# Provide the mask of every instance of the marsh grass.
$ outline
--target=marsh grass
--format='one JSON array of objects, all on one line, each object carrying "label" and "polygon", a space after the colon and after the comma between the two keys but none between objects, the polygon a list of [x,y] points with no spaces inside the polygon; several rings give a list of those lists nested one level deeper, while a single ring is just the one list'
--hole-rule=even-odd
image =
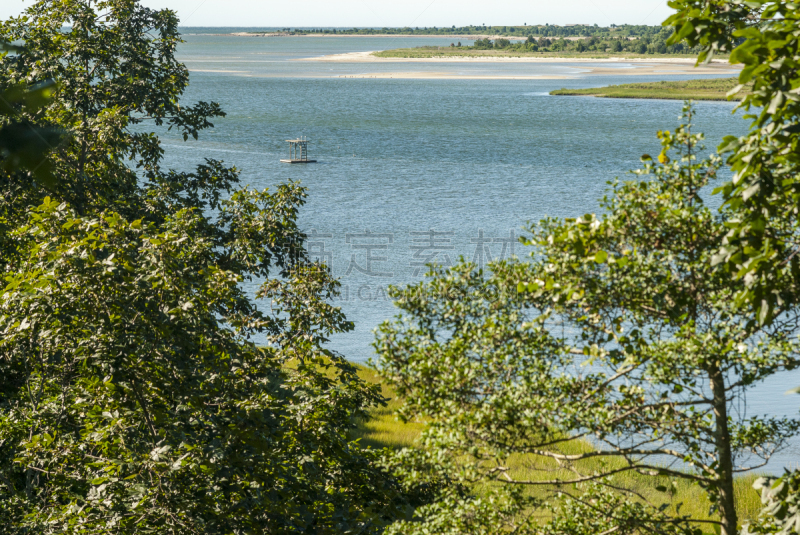
[{"label": "marsh grass", "polygon": [[[697,485],[685,480],[661,476],[646,476],[631,472],[623,472],[615,475],[612,481],[615,486],[626,488],[640,495],[655,505],[668,504],[668,511],[702,520],[716,520],[704,491]],[[383,383],[375,370],[364,366],[359,366],[359,376],[368,382],[381,385],[383,396],[389,399],[386,406],[373,409],[368,418],[358,420],[351,436],[365,447],[398,449],[404,447],[411,447],[424,428],[423,423],[402,423],[393,415],[402,403],[393,394],[390,388]],[[569,479],[575,475],[568,470],[558,467],[554,461],[528,455],[514,455],[509,458],[510,475],[515,479],[538,481],[554,479]],[[755,518],[761,508],[760,494],[751,486],[758,475],[754,474],[737,478],[735,482],[735,492],[740,524]],[[624,462],[619,459],[602,461],[591,459],[578,462],[575,467],[584,473],[622,466]],[[587,441],[575,440],[566,443],[560,448],[563,453],[575,453],[591,451],[592,447]],[[557,488],[530,485],[527,491],[531,495],[541,498],[550,497]],[[709,534],[717,533],[711,525],[703,524],[702,529]],[[493,484],[489,483],[477,487],[476,492],[487,489]],[[543,514],[534,516],[542,521],[547,521],[547,516]],[[572,485],[564,485],[563,490],[572,490]],[[658,490],[657,487],[665,487],[666,491]]]},{"label": "marsh grass", "polygon": [[374,384],[380,384],[383,396],[388,399],[386,406],[371,409],[369,418],[363,419],[359,418],[356,422],[356,426],[351,435],[353,439],[358,439],[362,446],[380,449],[384,448],[399,449],[405,447],[412,447],[424,428],[424,424],[411,422],[405,423],[399,421],[395,414],[402,404],[401,400],[394,395],[390,387],[383,383],[375,370],[365,366],[358,366],[359,370],[358,374],[364,380]]},{"label": "marsh grass", "polygon": [[[729,100],[726,93],[738,85],[738,80],[734,78],[718,78],[714,79],[701,79],[681,81],[665,81],[646,83],[636,83],[616,85],[598,88],[576,89],[562,89],[551,91],[550,95],[583,96],[590,96],[610,98],[672,99],[677,100]],[[741,91],[733,98],[740,97],[745,94],[746,90]]]}]

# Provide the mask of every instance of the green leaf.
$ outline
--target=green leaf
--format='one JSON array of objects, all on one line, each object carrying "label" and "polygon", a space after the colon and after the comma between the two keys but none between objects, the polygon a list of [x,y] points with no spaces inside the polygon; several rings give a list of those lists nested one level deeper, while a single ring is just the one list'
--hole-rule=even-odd
[{"label": "green leaf", "polygon": [[694,30],[694,24],[690,21],[686,21],[681,27],[679,31],[678,31],[674,40],[678,41],[682,40],[689,36]]},{"label": "green leaf", "polygon": [[596,253],[594,257],[594,261],[599,264],[605,262],[608,257],[608,254],[604,251],[601,250]]}]

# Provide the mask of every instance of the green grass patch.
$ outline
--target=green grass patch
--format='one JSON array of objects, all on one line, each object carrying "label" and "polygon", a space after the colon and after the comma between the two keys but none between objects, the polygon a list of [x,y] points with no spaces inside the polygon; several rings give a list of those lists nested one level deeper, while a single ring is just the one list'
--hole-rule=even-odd
[{"label": "green grass patch", "polygon": [[369,419],[358,419],[351,436],[355,439],[360,439],[360,445],[380,449],[384,448],[399,449],[405,447],[412,447],[424,428],[424,423],[402,423],[396,417],[394,412],[402,406],[402,401],[395,396],[391,389],[381,381],[376,370],[365,366],[358,365],[358,373],[361,378],[368,382],[381,385],[383,396],[389,400],[386,406],[373,408],[370,412]]},{"label": "green grass patch", "polygon": [[[665,81],[646,83],[636,83],[616,85],[598,88],[576,89],[562,89],[551,91],[550,95],[591,96],[613,98],[667,99],[684,100],[728,100],[727,93],[738,84],[738,80],[734,78],[716,78],[714,79],[700,79],[681,81]],[[744,96],[746,89],[738,93],[734,98]]]},{"label": "green grass patch", "polygon": [[[368,447],[398,449],[404,447],[412,447],[425,426],[421,423],[402,423],[394,416],[394,412],[402,403],[387,385],[383,384],[376,370],[359,365],[359,376],[370,383],[381,384],[383,395],[389,399],[387,406],[373,409],[368,418],[357,421],[351,437],[360,439],[361,444]],[[719,519],[710,512],[711,505],[702,489],[686,480],[674,479],[664,476],[646,476],[633,472],[624,472],[614,476],[614,485],[632,490],[655,504],[668,503],[670,511],[702,520]],[[520,480],[571,479],[575,473],[557,467],[555,461],[529,455],[515,455],[507,460],[511,470],[509,475]],[[740,522],[756,518],[761,508],[760,495],[752,486],[757,474],[736,478],[734,489]],[[623,460],[614,458],[603,461],[595,459],[581,461],[574,466],[584,473],[623,466]],[[567,454],[591,451],[592,447],[587,441],[575,440],[562,445],[560,450]],[[532,486],[527,490],[533,495],[545,497],[552,488]],[[715,533],[709,525],[702,525],[704,531],[710,534]],[[668,491],[656,490],[660,486],[666,487]],[[548,520],[543,516],[542,521]]]}]

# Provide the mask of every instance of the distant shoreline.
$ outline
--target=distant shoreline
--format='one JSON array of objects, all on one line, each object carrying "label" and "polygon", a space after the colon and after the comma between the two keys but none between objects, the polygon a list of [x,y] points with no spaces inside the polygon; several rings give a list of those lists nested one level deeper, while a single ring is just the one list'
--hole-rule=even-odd
[{"label": "distant shoreline", "polygon": [[[231,33],[223,33],[201,34],[204,35],[225,36],[248,37],[311,37],[330,38],[334,37],[361,38],[369,38],[373,37],[382,38],[435,38],[456,40],[461,39],[469,40],[488,39],[492,40],[501,39],[505,39],[511,41],[526,41],[526,37],[495,34],[459,34],[455,35],[433,34],[351,34],[339,33],[335,34],[271,32],[235,32]],[[573,41],[585,39],[587,37],[577,36],[561,36],[553,39],[562,39],[566,41]],[[629,40],[636,40],[639,38],[634,36],[626,38]]]},{"label": "distant shoreline", "polygon": [[[327,38],[336,37],[359,38],[369,38],[373,37],[386,38],[395,38],[399,37],[408,38],[430,38],[453,39],[467,39],[471,40],[484,39],[494,39],[503,38],[512,41],[524,41],[526,37],[512,37],[500,35],[486,34],[472,34],[452,35],[430,34],[334,34],[297,34],[281,32],[266,32],[262,33],[244,32],[232,32],[234,33],[214,34],[204,34],[207,35],[221,35],[243,37],[314,37]],[[576,38],[568,37],[567,40],[572,40]]]}]

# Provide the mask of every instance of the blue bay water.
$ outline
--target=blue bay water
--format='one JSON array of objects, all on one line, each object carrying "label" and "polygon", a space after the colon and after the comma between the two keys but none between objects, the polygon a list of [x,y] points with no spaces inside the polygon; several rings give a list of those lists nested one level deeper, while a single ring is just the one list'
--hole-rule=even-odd
[{"label": "blue bay water", "polygon": [[[169,132],[163,136],[168,166],[187,171],[204,158],[220,159],[241,169],[242,182],[254,188],[272,187],[288,180],[298,180],[309,189],[308,202],[301,211],[300,224],[310,235],[311,249],[327,261],[343,286],[342,308],[357,329],[332,341],[332,347],[353,361],[364,362],[372,357],[373,328],[397,313],[386,294],[387,285],[403,285],[423,279],[423,261],[455,262],[460,256],[481,263],[504,256],[528,254],[516,240],[526,223],[548,216],[571,217],[597,211],[608,181],[638,167],[640,155],[660,150],[655,132],[676,127],[683,103],[674,101],[561,97],[547,95],[551,89],[690,78],[686,76],[593,75],[584,64],[337,63],[295,60],[331,54],[424,45],[448,46],[453,38],[237,37],[187,29],[178,57],[193,71],[185,102],[217,100],[228,114],[196,141],[185,142]],[[748,395],[747,414],[795,414],[800,406],[800,396],[784,396],[785,391],[800,384],[800,374],[791,372],[773,378]],[[732,113],[732,102],[698,102],[695,130],[705,132],[709,153],[725,134],[744,134],[748,123]],[[448,73],[475,76],[561,76],[565,79],[366,79],[338,78],[344,75],[401,71]],[[311,139],[310,155],[318,164],[289,166],[278,161],[288,156],[287,140],[303,135]],[[796,465],[800,449],[797,442],[769,465],[772,471]],[[618,64],[621,73],[630,71],[631,65]]]}]

